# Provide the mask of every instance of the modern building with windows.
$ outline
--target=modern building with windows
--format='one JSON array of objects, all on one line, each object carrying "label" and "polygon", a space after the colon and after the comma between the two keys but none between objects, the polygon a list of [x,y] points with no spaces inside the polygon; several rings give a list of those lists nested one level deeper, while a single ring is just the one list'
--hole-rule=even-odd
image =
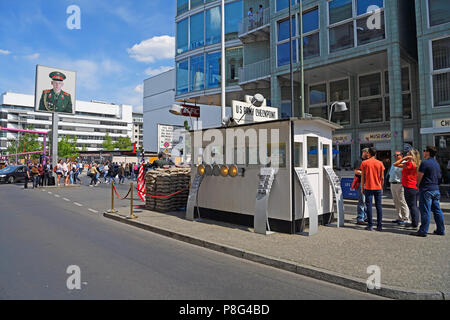
[{"label": "modern building with windows", "polygon": [[[448,119],[449,82],[446,76],[449,71],[447,38],[449,34],[448,19],[450,0],[307,0],[291,0],[291,20],[288,13],[289,0],[225,0],[227,105],[231,107],[231,100],[242,100],[244,95],[263,94],[271,106],[279,108],[281,117],[291,117],[291,100],[290,51],[292,46],[294,101],[294,116],[300,116],[301,98],[301,84],[303,83],[305,112],[328,119],[332,102],[341,101],[347,103],[348,111],[341,113],[332,113],[331,119],[344,127],[335,133],[334,148],[338,151],[334,164],[340,168],[350,169],[364,147],[375,146],[379,151],[379,158],[389,167],[393,150],[403,150],[406,144],[419,148],[437,138],[421,138],[421,127],[433,127],[433,119]],[[221,74],[220,61],[221,1],[178,0],[176,21],[176,100],[220,106],[220,90]],[[433,48],[446,56],[433,66],[430,62]],[[301,38],[303,42],[304,82],[301,78]],[[292,21],[292,43],[290,44],[290,21]],[[300,4],[302,8],[300,29]]]},{"label": "modern building with windows", "polygon": [[136,143],[136,147],[138,151],[143,149],[143,113],[137,113],[133,112],[132,115],[133,122],[132,129],[132,137],[131,139],[132,143]]},{"label": "modern building with windows", "polygon": [[418,51],[419,78],[420,98],[419,104],[421,121],[422,145],[435,145],[439,150],[440,161],[443,168],[448,174],[443,176],[448,178],[447,183],[450,183],[450,177],[448,173],[450,170],[450,1],[446,0],[415,0],[416,10]]},{"label": "modern building with windows", "polygon": [[[75,115],[59,114],[58,133],[59,137],[68,136],[77,138],[77,146],[79,150],[94,151],[98,151],[103,149],[102,145],[105,140],[107,132],[114,142],[120,137],[127,137],[132,138],[132,105],[121,105],[109,104],[105,102],[87,102],[77,100],[75,104]],[[35,130],[50,132],[52,127],[52,115],[49,113],[35,112],[34,105],[35,102],[34,95],[30,95],[7,92],[0,95],[0,126],[7,128],[25,129],[31,124]],[[9,141],[18,139],[18,133],[0,131],[0,151],[5,154]],[[39,141],[44,141],[41,136]]]}]

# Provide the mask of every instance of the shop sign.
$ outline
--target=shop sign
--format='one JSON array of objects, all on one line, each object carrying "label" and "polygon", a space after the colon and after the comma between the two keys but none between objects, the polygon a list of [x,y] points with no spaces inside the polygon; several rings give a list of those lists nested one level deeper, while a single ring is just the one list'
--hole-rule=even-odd
[{"label": "shop sign", "polygon": [[446,128],[450,127],[450,119],[436,119],[438,120],[434,120],[434,127],[437,128],[442,128],[446,127]]},{"label": "shop sign", "polygon": [[352,135],[350,134],[343,134],[341,135],[334,135],[333,138],[333,144],[337,145],[350,144],[353,142]]},{"label": "shop sign", "polygon": [[389,131],[385,131],[387,132],[378,132],[363,134],[361,138],[362,139],[362,143],[367,142],[373,142],[390,140],[391,138],[391,132]]}]

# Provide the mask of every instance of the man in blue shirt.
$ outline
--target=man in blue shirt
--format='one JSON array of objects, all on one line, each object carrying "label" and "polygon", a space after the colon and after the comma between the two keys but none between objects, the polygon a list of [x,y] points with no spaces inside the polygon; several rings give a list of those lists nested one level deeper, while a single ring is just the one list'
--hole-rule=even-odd
[{"label": "man in blue shirt", "polygon": [[435,158],[438,150],[434,147],[428,145],[424,151],[424,161],[421,163],[417,177],[417,182],[419,189],[420,198],[419,203],[419,207],[421,214],[421,224],[418,232],[411,233],[411,235],[426,237],[429,230],[431,211],[433,211],[436,228],[433,234],[444,236],[445,232],[444,218],[443,213],[440,207],[440,202],[439,179],[441,179],[441,170],[439,165]]}]

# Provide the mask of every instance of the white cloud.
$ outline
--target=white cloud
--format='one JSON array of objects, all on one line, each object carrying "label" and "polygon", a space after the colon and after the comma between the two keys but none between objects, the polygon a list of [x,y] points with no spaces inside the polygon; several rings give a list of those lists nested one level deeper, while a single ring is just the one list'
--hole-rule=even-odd
[{"label": "white cloud", "polygon": [[145,70],[146,75],[151,76],[151,77],[162,73],[167,71],[173,68],[174,67],[166,66],[162,66],[160,67],[155,69],[151,67]]},{"label": "white cloud", "polygon": [[104,73],[108,74],[115,73],[119,73],[123,71],[123,66],[118,63],[114,61],[109,59],[105,59],[100,63],[100,67]]},{"label": "white cloud", "polygon": [[11,54],[11,52],[7,50],[4,50],[0,49],[0,54],[7,55]]},{"label": "white cloud", "polygon": [[174,58],[175,52],[175,38],[170,36],[164,35],[166,36],[156,36],[152,38],[145,40],[138,44],[136,44],[131,48],[127,50],[130,55],[130,57],[140,62],[152,63],[158,60],[161,60]]},{"label": "white cloud", "polygon": [[38,53],[34,53],[36,54],[33,54],[25,56],[25,58],[31,60],[35,60],[39,58],[40,56],[40,54]]},{"label": "white cloud", "polygon": [[134,90],[135,92],[139,93],[143,93],[143,84],[139,84],[141,85],[137,85]]}]

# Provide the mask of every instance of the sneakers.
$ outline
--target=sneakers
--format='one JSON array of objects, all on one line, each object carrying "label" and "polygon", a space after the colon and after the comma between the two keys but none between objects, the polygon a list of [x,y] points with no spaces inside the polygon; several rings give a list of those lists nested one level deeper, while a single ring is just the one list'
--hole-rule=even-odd
[{"label": "sneakers", "polygon": [[400,221],[396,223],[399,225],[404,226],[408,224],[411,224],[405,221]]},{"label": "sneakers", "polygon": [[397,219],[395,220],[390,221],[393,223],[401,224],[400,223],[404,221]]}]

